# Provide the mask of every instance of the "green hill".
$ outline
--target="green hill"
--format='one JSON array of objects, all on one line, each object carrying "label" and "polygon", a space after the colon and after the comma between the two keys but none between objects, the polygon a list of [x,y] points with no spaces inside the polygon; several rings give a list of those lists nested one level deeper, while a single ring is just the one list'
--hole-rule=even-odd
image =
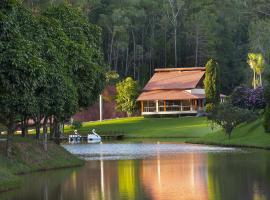
[{"label": "green hill", "polygon": [[222,130],[217,131],[198,138],[188,140],[187,142],[194,143],[206,144],[219,145],[230,146],[249,147],[253,147],[270,149],[270,134],[265,133],[265,132],[260,119],[248,124],[244,124],[240,126],[233,130],[231,139],[229,140],[228,138]]}]

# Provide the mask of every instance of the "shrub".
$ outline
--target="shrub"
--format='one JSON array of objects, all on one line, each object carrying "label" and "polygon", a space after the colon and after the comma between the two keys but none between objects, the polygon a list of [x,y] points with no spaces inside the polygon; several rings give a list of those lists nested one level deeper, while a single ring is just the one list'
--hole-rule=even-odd
[{"label": "shrub", "polygon": [[214,108],[214,104],[213,103],[210,103],[206,104],[206,105],[205,109],[206,113],[211,113],[212,112]]},{"label": "shrub", "polygon": [[259,87],[255,89],[251,89],[247,87],[241,86],[240,86],[235,89],[230,98],[232,105],[240,108],[252,110],[261,109],[265,108],[266,104],[264,96],[264,91],[263,87]]},{"label": "shrub", "polygon": [[71,125],[72,129],[78,129],[82,127],[82,122],[78,121],[73,121],[72,126]]},{"label": "shrub", "polygon": [[234,128],[238,126],[238,125],[242,123],[249,122],[256,119],[258,115],[254,112],[250,110],[237,107],[235,107],[230,103],[226,102],[214,107],[213,111],[208,115],[208,119],[212,121],[213,125],[217,125],[221,127],[225,132],[228,136],[230,140],[231,134]]}]

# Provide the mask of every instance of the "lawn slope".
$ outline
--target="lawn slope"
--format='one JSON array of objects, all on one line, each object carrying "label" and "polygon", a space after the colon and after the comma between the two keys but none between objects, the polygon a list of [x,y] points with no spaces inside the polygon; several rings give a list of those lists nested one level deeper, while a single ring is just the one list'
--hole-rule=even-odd
[{"label": "lawn slope", "polygon": [[[41,143],[32,139],[19,139],[17,142],[15,138],[13,145],[13,152],[12,159],[8,160],[3,154],[0,154],[0,191],[3,191],[17,187],[20,185],[20,177],[17,175],[37,171],[53,169],[69,167],[84,165],[84,162],[78,158],[68,152],[62,147],[51,142],[48,145],[48,153],[45,153],[41,144]],[[4,152],[5,142],[0,142],[0,152]]]},{"label": "lawn slope", "polygon": [[[101,122],[88,122],[83,124],[83,127],[78,130],[80,134],[85,134],[90,133],[92,129],[96,129],[97,133],[102,135],[113,134],[122,134],[128,138],[169,138],[176,137],[183,138],[200,137],[208,134],[211,130],[207,122],[206,118],[196,117],[169,118],[151,118],[135,117],[130,118],[126,118],[120,119],[108,120]],[[70,127],[66,127],[65,132],[70,133],[74,130]]]},{"label": "lawn slope", "polygon": [[223,146],[229,146],[248,147],[252,147],[270,149],[270,134],[265,133],[260,119],[248,124],[244,124],[236,128],[232,133],[231,139],[229,140],[228,138],[222,130],[217,131],[212,133],[210,133],[200,138],[196,138],[186,141],[192,143],[209,144]]}]

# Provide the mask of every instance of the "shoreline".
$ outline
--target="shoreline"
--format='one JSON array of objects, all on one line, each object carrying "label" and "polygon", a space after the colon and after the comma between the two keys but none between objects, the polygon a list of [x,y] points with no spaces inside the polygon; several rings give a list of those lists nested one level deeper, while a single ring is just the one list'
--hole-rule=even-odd
[{"label": "shoreline", "polygon": [[63,147],[52,142],[47,143],[49,146],[47,154],[43,151],[43,146],[38,142],[34,141],[26,142],[14,142],[13,148],[16,149],[16,153],[11,160],[6,159],[4,155],[0,155],[0,193],[5,192],[19,188],[21,185],[21,178],[20,176],[37,172],[42,172],[54,170],[59,170],[67,168],[73,168],[83,166],[85,163],[85,161],[74,155],[70,153]]}]

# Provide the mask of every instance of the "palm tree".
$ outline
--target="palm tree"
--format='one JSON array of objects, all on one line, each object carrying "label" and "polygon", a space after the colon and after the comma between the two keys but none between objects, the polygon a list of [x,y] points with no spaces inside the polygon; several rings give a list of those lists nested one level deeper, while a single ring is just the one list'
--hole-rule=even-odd
[{"label": "palm tree", "polygon": [[[258,85],[261,86],[262,86],[262,77],[261,77],[264,70],[265,64],[265,62],[262,54],[258,53],[260,54],[253,53],[249,53],[248,56],[248,61],[247,61],[250,67],[253,71],[253,80],[252,84],[255,90]],[[260,80],[258,84],[258,82],[257,78],[256,80],[256,75],[259,75]]]},{"label": "palm tree", "polygon": [[262,86],[262,74],[264,70],[265,66],[265,61],[262,54],[257,54],[257,64],[255,70],[258,75],[259,75],[260,81],[260,86]]},{"label": "palm tree", "polygon": [[255,90],[256,86],[256,73],[255,69],[256,63],[256,54],[252,53],[249,53],[248,56],[248,61],[247,61],[250,67],[253,71],[253,79],[252,84]]}]

